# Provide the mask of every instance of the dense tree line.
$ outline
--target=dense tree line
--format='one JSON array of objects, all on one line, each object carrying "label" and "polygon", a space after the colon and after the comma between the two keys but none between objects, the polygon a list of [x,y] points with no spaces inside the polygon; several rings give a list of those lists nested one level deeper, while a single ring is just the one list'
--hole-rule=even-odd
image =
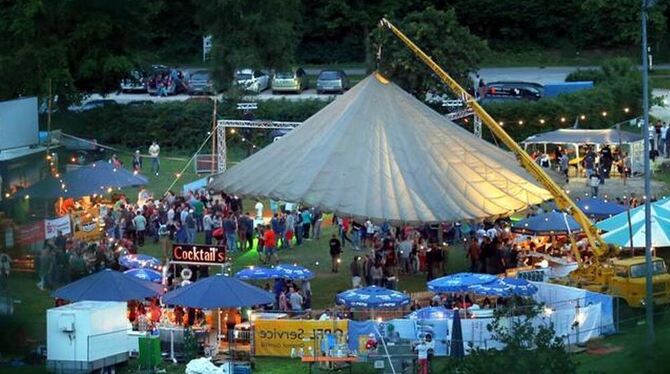
[{"label": "dense tree line", "polygon": [[[304,63],[365,62],[372,69],[379,63],[388,74],[402,76],[404,88],[419,90],[425,87],[425,75],[396,42],[377,30],[379,18],[385,16],[405,30],[454,75],[462,77],[475,68],[489,48],[496,50],[524,50],[536,48],[569,49],[635,48],[639,39],[639,0],[271,0],[186,0],[177,2],[165,0],[0,0],[0,77],[0,99],[29,95],[45,95],[51,80],[54,92],[65,102],[75,100],[83,92],[110,92],[117,89],[119,80],[137,66],[151,62],[180,63],[194,62],[200,54],[202,35],[214,35],[214,50],[211,62],[221,87],[225,87],[236,67],[282,68]],[[650,13],[650,35],[652,46],[661,47],[668,30],[668,0],[659,0]],[[381,46],[381,61],[374,59]]]}]

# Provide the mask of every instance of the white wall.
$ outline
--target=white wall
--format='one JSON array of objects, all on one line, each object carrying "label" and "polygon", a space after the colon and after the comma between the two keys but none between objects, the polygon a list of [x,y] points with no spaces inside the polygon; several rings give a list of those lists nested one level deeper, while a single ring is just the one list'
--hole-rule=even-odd
[{"label": "white wall", "polygon": [[39,140],[38,135],[38,104],[36,96],[13,100],[0,102],[0,150],[20,147],[38,144]]}]

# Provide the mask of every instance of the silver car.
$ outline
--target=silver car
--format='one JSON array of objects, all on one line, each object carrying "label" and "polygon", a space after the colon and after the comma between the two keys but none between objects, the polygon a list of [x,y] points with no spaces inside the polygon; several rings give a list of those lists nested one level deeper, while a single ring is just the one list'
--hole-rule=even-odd
[{"label": "silver car", "polygon": [[350,85],[349,79],[345,72],[341,70],[324,70],[318,75],[316,86],[317,94],[328,93],[342,93],[348,89]]},{"label": "silver car", "polygon": [[258,70],[255,71],[251,69],[242,69],[235,72],[235,80],[236,84],[243,88],[247,92],[259,93],[265,90],[269,87],[269,78],[268,74]]}]

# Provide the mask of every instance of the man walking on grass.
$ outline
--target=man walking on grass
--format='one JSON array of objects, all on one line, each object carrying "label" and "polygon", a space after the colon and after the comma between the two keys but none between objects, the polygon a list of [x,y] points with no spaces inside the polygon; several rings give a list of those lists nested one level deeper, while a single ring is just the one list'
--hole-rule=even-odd
[{"label": "man walking on grass", "polygon": [[157,142],[157,141],[154,140],[149,148],[149,153],[152,163],[152,173],[156,173],[155,174],[157,177],[159,172],[160,166],[159,156],[160,152],[160,147]]},{"label": "man walking on grass", "polygon": [[340,257],[342,250],[341,243],[339,239],[337,239],[336,234],[333,234],[329,242],[331,259],[331,268],[332,272],[337,273],[339,270]]}]

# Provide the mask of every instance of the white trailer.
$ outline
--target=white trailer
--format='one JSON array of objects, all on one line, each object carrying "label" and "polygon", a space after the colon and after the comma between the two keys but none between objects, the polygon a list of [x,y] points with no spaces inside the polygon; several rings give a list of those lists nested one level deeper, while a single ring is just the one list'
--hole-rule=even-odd
[{"label": "white trailer", "polygon": [[66,373],[87,373],[98,370],[102,371],[112,368],[117,364],[128,360],[128,333],[130,329],[127,319],[127,306],[125,302],[114,302],[82,301],[56,308],[48,309],[47,314],[47,365],[51,372]]}]

